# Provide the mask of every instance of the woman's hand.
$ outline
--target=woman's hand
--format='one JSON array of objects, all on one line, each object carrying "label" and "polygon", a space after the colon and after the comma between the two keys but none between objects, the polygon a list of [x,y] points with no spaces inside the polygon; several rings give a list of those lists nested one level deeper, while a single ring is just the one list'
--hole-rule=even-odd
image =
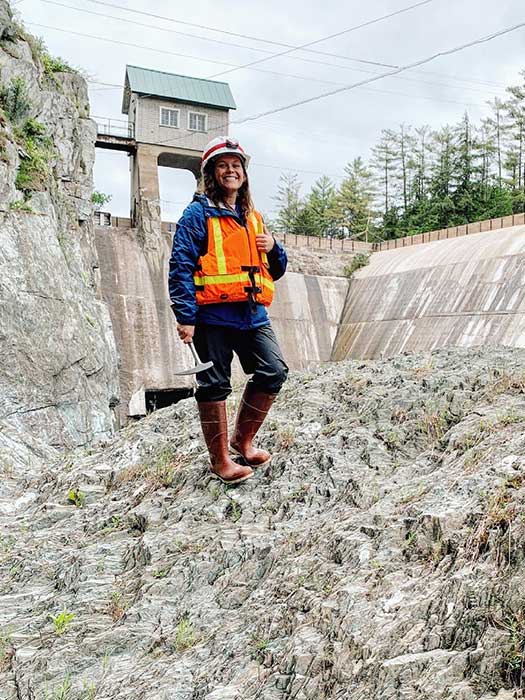
[{"label": "woman's hand", "polygon": [[183,342],[187,344],[192,342],[195,330],[195,326],[191,325],[187,325],[177,324],[177,330],[179,337]]},{"label": "woman's hand", "polygon": [[263,224],[264,230],[264,234],[256,234],[256,244],[259,251],[263,251],[267,253],[271,251],[275,245],[275,241],[272,235],[268,230],[265,224]]}]

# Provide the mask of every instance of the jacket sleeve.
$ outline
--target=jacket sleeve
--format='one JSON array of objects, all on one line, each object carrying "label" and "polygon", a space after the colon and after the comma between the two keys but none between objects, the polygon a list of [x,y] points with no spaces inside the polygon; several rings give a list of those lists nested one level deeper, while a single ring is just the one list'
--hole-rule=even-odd
[{"label": "jacket sleeve", "polygon": [[197,306],[194,279],[194,272],[199,258],[205,250],[207,243],[207,233],[205,217],[202,206],[195,202],[187,207],[177,225],[173,240],[172,252],[169,265],[169,277],[168,282],[171,305],[178,322],[184,325],[195,325],[197,314]]},{"label": "jacket sleeve", "polygon": [[274,246],[270,252],[267,255],[269,267],[269,271],[274,281],[280,279],[285,273],[287,266],[287,255],[283,246],[276,239]]}]

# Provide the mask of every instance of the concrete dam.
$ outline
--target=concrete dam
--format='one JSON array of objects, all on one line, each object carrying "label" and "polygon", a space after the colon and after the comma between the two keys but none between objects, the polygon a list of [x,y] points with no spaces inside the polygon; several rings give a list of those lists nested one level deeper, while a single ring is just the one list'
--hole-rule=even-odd
[{"label": "concrete dam", "polygon": [[[346,277],[289,272],[276,283],[276,299],[271,308],[272,322],[288,363],[292,369],[301,369],[313,362],[359,358],[389,357],[402,352],[421,352],[447,346],[468,346],[491,344],[525,347],[525,225],[372,253],[370,263],[356,272],[350,282]],[[100,268],[100,294],[109,307],[120,360],[121,405],[120,420],[123,424],[131,416],[144,415],[152,406],[162,407],[162,395],[169,401],[188,394],[194,380],[176,376],[175,372],[192,366],[191,355],[178,339],[175,320],[170,308],[167,289],[167,271],[173,233],[165,231],[155,239],[155,245],[145,245],[134,228],[100,226],[95,230]],[[341,268],[338,252],[334,251],[334,270]]]},{"label": "concrete dam", "polygon": [[386,251],[372,254],[370,264],[354,273],[341,317],[331,359],[389,357],[406,351],[421,352],[448,346],[505,345],[525,348],[525,225]]}]

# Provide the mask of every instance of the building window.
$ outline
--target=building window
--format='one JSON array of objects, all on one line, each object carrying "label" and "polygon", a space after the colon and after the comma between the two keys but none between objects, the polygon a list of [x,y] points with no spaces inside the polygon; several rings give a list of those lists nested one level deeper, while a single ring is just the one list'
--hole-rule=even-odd
[{"label": "building window", "polygon": [[207,115],[204,113],[192,112],[188,112],[188,130],[204,132],[208,131],[207,130]]},{"label": "building window", "polygon": [[160,110],[160,125],[163,126],[175,128],[179,128],[179,115],[180,111],[177,109],[172,109],[161,107]]}]

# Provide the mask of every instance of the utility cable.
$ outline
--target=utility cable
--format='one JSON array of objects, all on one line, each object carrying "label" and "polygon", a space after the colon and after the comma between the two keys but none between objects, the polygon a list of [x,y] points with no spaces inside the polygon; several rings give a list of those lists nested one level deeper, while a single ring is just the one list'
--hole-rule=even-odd
[{"label": "utility cable", "polygon": [[[124,10],[128,12],[161,20],[214,32],[235,37],[282,47],[297,49],[299,47],[267,39],[220,29],[208,26],[176,19],[166,16],[134,9],[112,3],[104,2],[101,0],[86,0],[89,2],[111,8]],[[371,64],[382,67],[391,67],[390,65],[374,61],[344,57],[347,60],[354,60],[358,62]],[[312,53],[319,53],[333,57],[334,54],[316,51],[312,51]]]},{"label": "utility cable", "polygon": [[[153,17],[165,21],[201,29],[221,34],[227,35],[267,44],[284,48],[298,48],[297,46],[260,37],[256,37],[226,30],[176,19],[171,17],[138,10],[100,0],[86,0],[89,2],[105,7],[109,7],[144,16]],[[351,57],[339,54],[308,48],[310,49],[303,49],[304,52],[319,55],[342,59],[342,60],[358,62],[388,68],[399,68],[397,65],[383,62]],[[489,81],[485,81],[469,78],[458,78],[454,76],[423,72],[425,74],[433,74],[462,82],[469,82],[484,85],[492,85],[496,87],[504,88],[507,86]],[[295,60],[308,61],[303,57],[291,57]],[[344,67],[333,64],[327,64],[319,62],[322,65],[327,65],[340,68]],[[204,39],[206,38],[195,35],[189,35],[193,38]],[[143,27],[154,28],[158,28],[153,25],[148,25],[144,24]],[[117,18],[123,21],[128,21],[123,18]],[[164,28],[161,29],[164,31],[171,31]]]},{"label": "utility cable", "polygon": [[[29,25],[101,41],[108,43],[112,43],[155,52],[207,62],[218,65],[232,66],[236,64],[204,58],[197,56],[150,47],[143,45],[131,43],[94,35],[82,33],[56,27],[29,22]],[[310,76],[304,76],[257,68],[252,68],[252,70],[271,75],[315,82],[340,86],[345,86],[345,83],[314,78]],[[479,92],[487,93],[486,89],[450,85],[446,83],[435,83],[415,78],[410,78],[404,77],[400,80],[425,84],[432,86],[436,85],[456,89],[467,89]],[[364,69],[351,69],[367,73],[376,76],[381,74]],[[493,95],[499,96],[498,93],[492,92]],[[346,70],[348,68],[340,67]],[[42,0],[45,2],[50,0]],[[236,66],[241,68],[244,66]]]},{"label": "utility cable", "polygon": [[430,56],[402,66],[394,70],[389,71],[377,76],[373,77],[330,91],[285,105],[281,107],[254,115],[233,123],[242,123],[247,121],[251,121],[296,107],[311,103],[320,99],[338,94],[382,79],[386,77],[397,75],[403,72],[428,63],[438,58],[450,55],[474,46],[482,44],[521,28],[525,27],[525,22],[520,23],[458,46],[451,49],[440,51]]},{"label": "utility cable", "polygon": [[[342,36],[383,21],[408,11],[435,1],[436,0],[421,0],[421,1],[401,9],[359,24],[344,30],[338,32],[301,45],[272,55],[268,57],[261,58],[246,64],[241,68],[250,68],[261,63],[269,60],[287,55],[299,50],[305,49],[323,42]],[[215,78],[241,69],[236,67],[208,77]]]},{"label": "utility cable", "polygon": [[[334,90],[329,91],[285,105],[249,116],[242,119],[234,120],[222,124],[209,130],[209,132],[222,130],[230,124],[241,124],[252,121],[297,107],[317,101],[321,99],[360,87],[428,63],[435,60],[440,57],[451,55],[471,47],[485,43],[521,28],[525,27],[525,22],[520,23],[503,29],[481,38],[476,39],[453,48],[437,52],[430,56],[402,66],[395,70],[385,72],[385,73],[350,84]],[[163,145],[189,138],[192,135],[185,135],[177,138],[162,142]]]}]

